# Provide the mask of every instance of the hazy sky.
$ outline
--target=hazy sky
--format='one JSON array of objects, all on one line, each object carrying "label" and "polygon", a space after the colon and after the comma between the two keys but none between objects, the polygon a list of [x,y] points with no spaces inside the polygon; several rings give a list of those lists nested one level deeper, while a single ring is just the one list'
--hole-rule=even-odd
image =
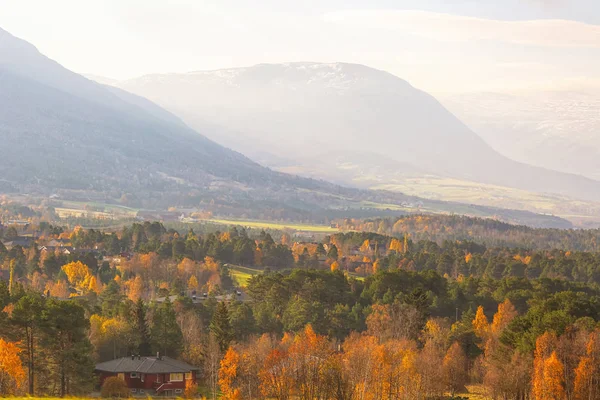
[{"label": "hazy sky", "polygon": [[253,65],[263,62],[312,61],[332,62],[339,61],[360,63],[389,71],[432,93],[514,89],[534,87],[564,88],[600,85],[600,0],[264,0],[36,0],[0,0],[0,27],[36,45],[42,52],[74,71],[119,79],[124,79],[157,72],[181,72]]}]

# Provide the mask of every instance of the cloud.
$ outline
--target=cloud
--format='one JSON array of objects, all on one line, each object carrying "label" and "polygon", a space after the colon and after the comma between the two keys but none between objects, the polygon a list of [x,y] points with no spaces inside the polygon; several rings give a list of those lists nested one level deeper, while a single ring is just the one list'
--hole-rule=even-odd
[{"label": "cloud", "polygon": [[322,16],[325,21],[336,24],[356,27],[415,35],[438,41],[449,42],[492,41],[547,47],[581,47],[600,48],[600,26],[565,20],[504,21],[420,11],[374,10],[352,10],[329,13]]}]

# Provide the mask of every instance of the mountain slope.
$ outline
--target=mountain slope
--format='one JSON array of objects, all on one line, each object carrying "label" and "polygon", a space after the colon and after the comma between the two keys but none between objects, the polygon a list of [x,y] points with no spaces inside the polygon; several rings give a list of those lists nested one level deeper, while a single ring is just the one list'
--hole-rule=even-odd
[{"label": "mountain slope", "polygon": [[328,183],[276,172],[263,167],[244,156],[219,145],[186,126],[181,120],[150,101],[117,88],[103,86],[67,70],[41,54],[31,45],[0,29],[0,141],[2,148],[0,159],[0,193],[18,193],[44,199],[55,193],[62,199],[123,204],[139,208],[165,208],[171,205],[243,218],[316,221],[325,222],[332,218],[400,215],[410,211],[460,213],[501,219],[514,222],[525,221],[537,226],[571,227],[569,222],[559,218],[517,211],[425,200],[393,192],[350,189]]},{"label": "mountain slope", "polygon": [[[500,155],[431,96],[414,88],[404,81],[390,74],[359,65],[343,64],[292,63],[273,65],[259,65],[247,68],[180,74],[151,75],[118,83],[119,87],[152,100],[178,115],[194,127],[217,126],[210,138],[249,155],[271,154],[299,160],[301,164],[311,165],[303,160],[326,154],[336,157],[366,151],[439,176],[451,177],[545,193],[555,193],[587,200],[600,200],[600,182],[570,174],[556,172],[519,163]],[[245,140],[239,140],[239,132],[243,132]],[[329,178],[326,170],[320,177]]]},{"label": "mountain slope", "polygon": [[600,135],[600,93],[598,89],[585,88],[576,90],[541,91],[516,93],[473,93],[444,97],[442,102],[500,152],[512,158],[539,166],[582,175],[598,180],[600,179]]}]

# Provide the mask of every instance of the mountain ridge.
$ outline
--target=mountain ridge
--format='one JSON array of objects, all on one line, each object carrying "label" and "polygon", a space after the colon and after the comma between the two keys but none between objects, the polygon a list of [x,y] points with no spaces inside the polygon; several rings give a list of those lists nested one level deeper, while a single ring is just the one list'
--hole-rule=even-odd
[{"label": "mountain ridge", "polygon": [[[311,148],[301,147],[303,143],[314,141],[315,146],[336,146],[336,149],[357,151],[363,148],[362,138],[367,137],[378,144],[377,153],[440,175],[546,193],[554,193],[595,201],[600,200],[600,182],[573,174],[556,172],[513,161],[498,153],[432,96],[411,86],[408,82],[389,73],[358,64],[338,63],[287,63],[283,64],[260,64],[252,67],[207,71],[198,71],[182,74],[154,74],[119,82],[119,87],[155,101],[182,118],[193,127],[206,123],[224,127],[223,131],[243,132],[250,137],[272,146],[262,151],[272,152],[275,143],[289,156],[310,152]],[[235,147],[236,137],[219,137],[214,135],[210,138],[252,155],[257,149]],[[331,114],[323,117],[318,113],[319,107]],[[331,132],[336,130],[343,132],[336,137]],[[286,135],[283,144],[278,135]],[[319,120],[311,125],[310,120]]]},{"label": "mountain ridge", "polygon": [[35,47],[3,31],[0,35],[0,139],[8,150],[0,160],[0,191],[45,199],[54,194],[63,199],[119,204],[139,208],[166,208],[173,205],[204,210],[224,215],[263,219],[328,221],[332,218],[399,215],[416,210],[430,212],[459,212],[482,216],[492,216],[519,221],[525,219],[544,226],[571,227],[568,222],[559,218],[518,211],[425,200],[393,192],[356,190],[318,180],[280,173],[261,166],[240,153],[223,147],[189,127],[176,116],[143,97],[93,82],[64,68],[40,53]]}]

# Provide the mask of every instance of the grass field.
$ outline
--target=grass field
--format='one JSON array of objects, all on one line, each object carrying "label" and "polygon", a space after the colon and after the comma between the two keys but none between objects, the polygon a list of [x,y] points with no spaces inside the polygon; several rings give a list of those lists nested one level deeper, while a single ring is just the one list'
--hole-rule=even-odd
[{"label": "grass field", "polygon": [[118,205],[93,202],[60,201],[60,207],[55,207],[55,211],[59,218],[85,218],[108,219],[130,218],[134,218],[139,210],[127,207]]},{"label": "grass field", "polygon": [[[581,218],[599,221],[600,204],[572,199],[564,196],[559,195],[536,193],[528,191],[489,184],[483,184],[462,180],[430,176],[430,177],[407,178],[390,183],[380,183],[372,185],[370,189],[395,191],[406,194],[434,200],[439,200],[495,207],[530,211],[542,214],[552,214],[572,221]],[[461,210],[455,210],[458,214]]]},{"label": "grass field", "polygon": [[458,395],[466,397],[471,400],[489,400],[491,399],[487,393],[486,388],[482,385],[467,385],[466,387],[468,391],[468,393],[461,393]]},{"label": "grass field", "polygon": [[237,220],[217,219],[208,219],[203,221],[224,225],[234,225],[257,229],[289,230],[292,230],[300,232],[317,233],[336,233],[340,231],[336,228],[332,228],[331,226],[303,224],[291,223],[267,221]]},{"label": "grass field", "polygon": [[253,276],[260,274],[262,274],[262,270],[245,267],[241,266],[237,266],[229,264],[228,267],[230,271],[231,276],[237,286],[246,287],[248,280]]}]

